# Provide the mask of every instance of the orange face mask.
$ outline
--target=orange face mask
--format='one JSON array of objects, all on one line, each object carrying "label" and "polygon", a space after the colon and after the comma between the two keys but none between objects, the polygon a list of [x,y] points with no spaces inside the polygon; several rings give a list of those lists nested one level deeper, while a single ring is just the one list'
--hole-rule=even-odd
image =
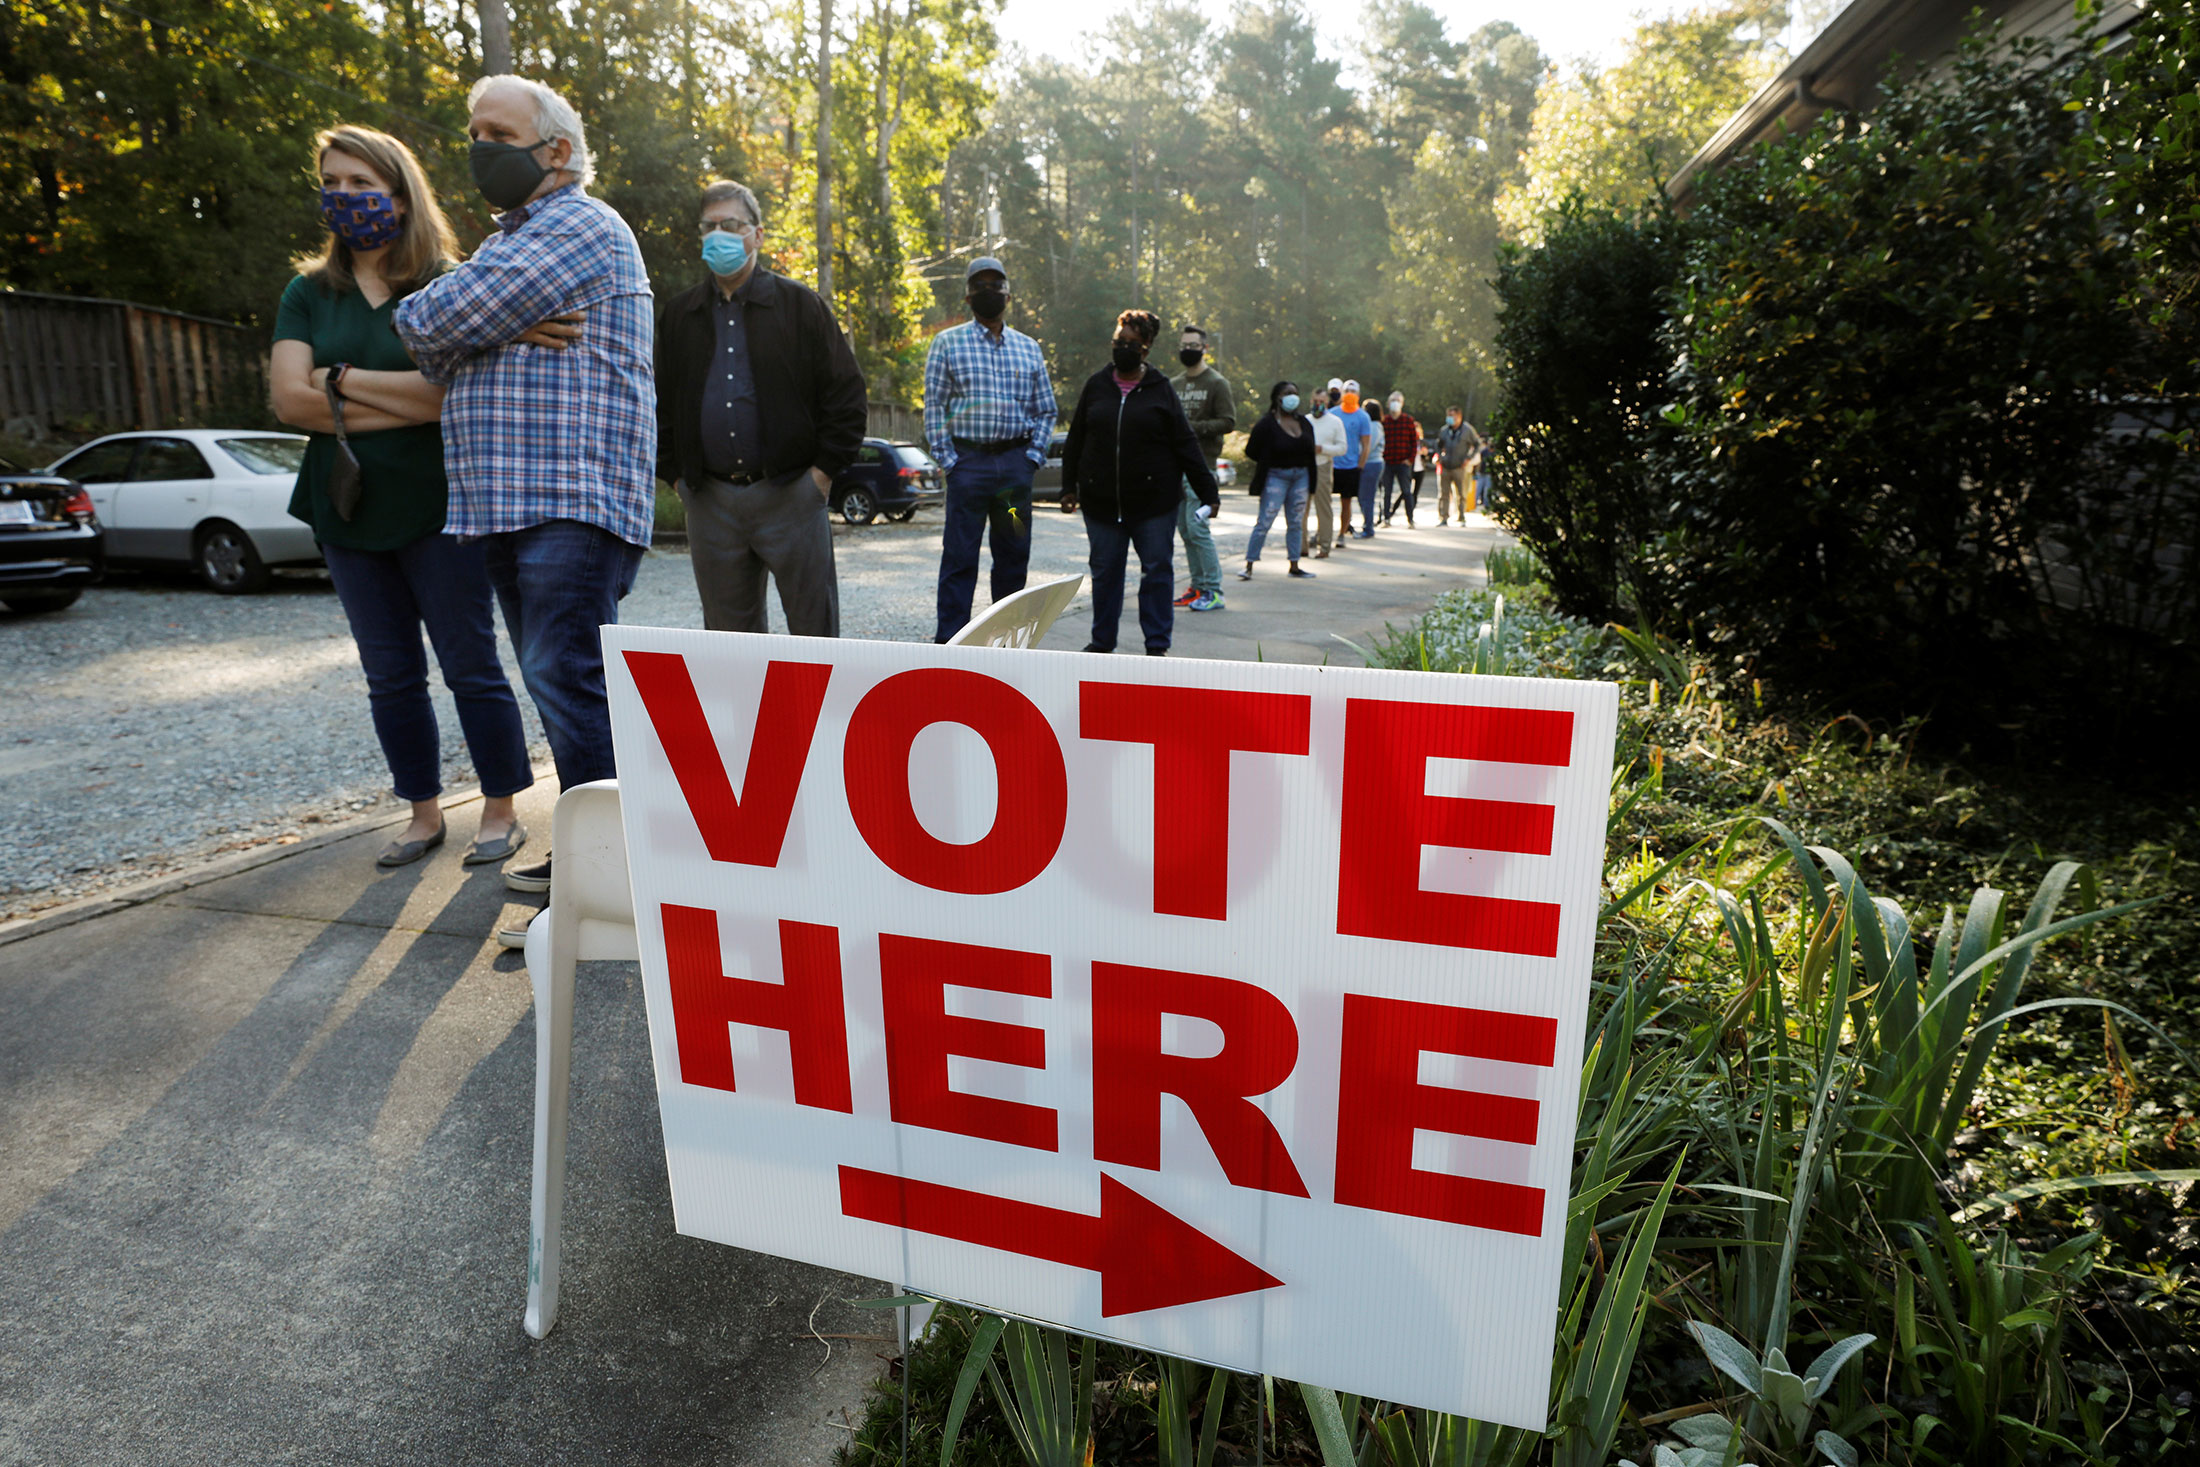
[{"label": "orange face mask", "polygon": [[1341,405],[1341,410],[1347,413],[1357,411],[1359,404],[1359,394],[1348,391],[1343,394]]}]

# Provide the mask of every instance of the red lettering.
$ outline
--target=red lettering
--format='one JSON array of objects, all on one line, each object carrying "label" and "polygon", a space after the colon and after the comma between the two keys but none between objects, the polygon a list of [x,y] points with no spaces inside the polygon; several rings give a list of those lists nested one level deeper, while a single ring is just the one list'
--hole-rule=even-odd
[{"label": "red lettering", "polygon": [[[998,894],[1026,885],[1048,867],[1060,845],[1066,821],[1067,783],[1060,747],[1044,715],[1016,689],[997,679],[960,669],[927,668],[904,672],[883,680],[866,694],[850,719],[844,750],[844,776],[850,815],[873,853],[894,872],[931,889],[967,894]],[[994,822],[987,835],[965,846],[939,841],[922,827],[909,798],[909,754],[917,734],[937,722],[957,722],[974,729],[986,742],[994,759],[998,792]]]},{"label": "red lettering", "polygon": [[773,661],[768,665],[740,796],[735,796],[684,659],[679,654],[626,651],[625,660],[707,850],[713,861],[776,867],[832,669],[830,665]]},{"label": "red lettering", "polygon": [[1554,1063],[1556,1020],[1545,1017],[1347,994],[1343,1011],[1335,1200],[1341,1204],[1532,1236],[1541,1235],[1544,1192],[1540,1188],[1421,1170],[1412,1165],[1413,1132],[1423,1130],[1533,1145],[1540,1110],[1536,1101],[1419,1083],[1419,1055],[1432,1052],[1548,1067]]},{"label": "red lettering", "polygon": [[[1274,995],[1251,984],[1205,975],[1095,961],[1092,987],[1095,1159],[1154,1170],[1160,1167],[1161,1095],[1174,1094],[1186,1103],[1233,1185],[1304,1197],[1309,1194],[1280,1136],[1251,1097],[1270,1092],[1291,1075],[1298,1054],[1298,1033],[1288,1010]],[[1203,1059],[1169,1055],[1161,1050],[1163,1016],[1170,1013],[1207,1019],[1221,1028],[1225,1040],[1220,1053]]]},{"label": "red lettering", "polygon": [[1548,855],[1555,811],[1551,805],[1427,795],[1426,761],[1447,758],[1562,766],[1569,762],[1573,714],[1562,711],[1348,699],[1337,930],[1348,935],[1547,957],[1556,955],[1560,906],[1550,903],[1421,890],[1420,853],[1424,846]]},{"label": "red lettering", "polygon": [[1305,756],[1309,749],[1310,698],[1306,696],[1166,686],[1086,682],[1080,685],[1081,736],[1089,739],[1152,744],[1154,748],[1154,836],[1153,911],[1225,921],[1231,753],[1236,750]]},{"label": "red lettering", "polygon": [[1056,1112],[1048,1108],[951,1090],[946,1060],[952,1055],[1044,1070],[1046,1034],[1040,1029],[946,1014],[944,989],[953,986],[1045,998],[1051,996],[1051,968],[1048,956],[956,943],[880,934],[880,963],[891,1113],[895,1121],[1048,1151],[1058,1151]]},{"label": "red lettering", "polygon": [[783,983],[732,978],[722,972],[716,912],[666,903],[661,906],[681,1079],[689,1084],[730,1091],[736,1090],[727,1025],[735,1023],[784,1030],[789,1036],[795,1098],[800,1105],[849,1113],[852,1108],[837,930],[830,927],[784,920],[779,923]]}]

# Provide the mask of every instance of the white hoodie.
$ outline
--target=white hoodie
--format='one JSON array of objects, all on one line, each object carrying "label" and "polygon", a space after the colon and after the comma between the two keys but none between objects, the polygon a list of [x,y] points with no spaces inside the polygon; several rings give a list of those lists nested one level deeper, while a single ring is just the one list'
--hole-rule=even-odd
[{"label": "white hoodie", "polygon": [[1321,464],[1327,464],[1347,450],[1349,438],[1335,408],[1318,417],[1311,417],[1309,421],[1313,427],[1318,460]]}]

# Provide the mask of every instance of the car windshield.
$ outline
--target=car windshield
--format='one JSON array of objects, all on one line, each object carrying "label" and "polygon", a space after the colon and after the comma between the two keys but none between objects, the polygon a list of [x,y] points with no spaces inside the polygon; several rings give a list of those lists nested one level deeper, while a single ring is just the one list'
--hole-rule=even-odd
[{"label": "car windshield", "polygon": [[937,468],[937,464],[923,449],[916,446],[903,444],[894,446],[901,465],[922,470],[932,470]]},{"label": "car windshield", "polygon": [[239,463],[254,473],[269,475],[295,475],[301,468],[307,445],[303,440],[272,437],[218,439],[220,447]]}]

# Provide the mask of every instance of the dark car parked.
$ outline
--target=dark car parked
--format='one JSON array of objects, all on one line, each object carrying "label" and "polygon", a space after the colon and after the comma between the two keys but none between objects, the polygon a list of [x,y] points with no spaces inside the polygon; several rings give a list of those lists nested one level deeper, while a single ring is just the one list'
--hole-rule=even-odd
[{"label": "dark car parked", "polygon": [[56,611],[71,605],[85,588],[101,579],[105,566],[104,539],[89,492],[71,478],[31,471],[0,458],[0,602],[17,613]]},{"label": "dark car parked", "polygon": [[921,505],[940,502],[944,494],[943,476],[936,462],[918,445],[866,437],[854,461],[833,483],[829,503],[849,525],[869,524],[883,511],[899,521],[908,521]]}]

